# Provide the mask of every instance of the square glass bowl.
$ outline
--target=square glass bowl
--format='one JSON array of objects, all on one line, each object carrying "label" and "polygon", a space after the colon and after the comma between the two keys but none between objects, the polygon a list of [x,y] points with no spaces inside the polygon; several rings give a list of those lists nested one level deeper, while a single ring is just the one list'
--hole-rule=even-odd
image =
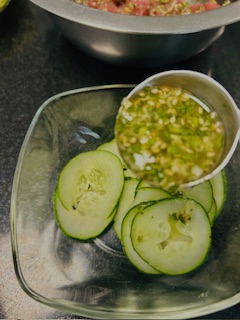
[{"label": "square glass bowl", "polygon": [[227,198],[222,212],[214,222],[212,244],[208,258],[202,266],[193,272],[182,276],[146,275],[136,270],[125,256],[120,245],[111,228],[100,237],[91,241],[82,242],[65,237],[59,229],[55,221],[52,198],[59,172],[68,161],[79,153],[94,149],[113,138],[113,129],[116,115],[122,99],[134,87],[130,85],[109,85],[75,90],[59,94],[46,101],[37,112],[28,131],[20,153],[13,184],[11,210],[12,243],[14,264],[17,277],[22,287],[29,296],[38,301],[52,307],[79,315],[95,318],[126,319],[186,319],[208,314],[230,307],[240,301],[240,150],[239,146],[226,168],[227,184]]}]

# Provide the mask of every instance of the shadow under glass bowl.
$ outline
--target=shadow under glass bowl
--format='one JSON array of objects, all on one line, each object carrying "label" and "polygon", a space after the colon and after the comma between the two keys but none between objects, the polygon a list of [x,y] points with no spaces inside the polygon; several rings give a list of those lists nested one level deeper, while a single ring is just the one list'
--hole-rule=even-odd
[{"label": "shadow under glass bowl", "polygon": [[208,314],[230,307],[240,302],[240,232],[240,181],[239,172],[240,150],[239,145],[226,168],[227,188],[227,198],[222,211],[214,223],[211,248],[208,258],[200,268],[188,274],[174,277],[161,275],[153,276],[144,274],[136,270],[125,256],[112,228],[96,239],[88,242],[82,242],[65,237],[59,229],[55,221],[52,200],[59,173],[65,164],[73,157],[82,152],[95,149],[103,143],[112,140],[116,115],[121,101],[132,89],[132,85],[109,85],[69,91],[52,97],[43,104],[36,114],[29,128],[19,155],[12,191],[11,208],[11,226],[13,257],[16,274],[20,285],[30,297],[46,305],[78,315],[95,318],[114,319],[186,319]]},{"label": "shadow under glass bowl", "polygon": [[207,12],[181,16],[159,17],[135,16],[111,13],[77,4],[69,0],[29,0],[33,3],[47,11],[54,22],[68,39],[79,48],[86,53],[104,61],[115,64],[146,67],[162,66],[184,60],[201,52],[211,45],[224,32],[225,26],[236,22],[240,20],[240,2],[239,0],[227,6]]}]

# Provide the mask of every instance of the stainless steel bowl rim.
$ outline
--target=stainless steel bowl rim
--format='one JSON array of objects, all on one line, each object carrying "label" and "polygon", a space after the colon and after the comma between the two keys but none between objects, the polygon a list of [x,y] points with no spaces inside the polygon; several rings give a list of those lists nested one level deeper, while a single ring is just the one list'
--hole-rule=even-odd
[{"label": "stainless steel bowl rim", "polygon": [[122,33],[141,34],[180,34],[193,33],[221,27],[240,21],[240,2],[239,0],[225,7],[206,12],[194,14],[165,17],[133,16],[106,12],[101,10],[91,8],[78,4],[77,4],[70,0],[30,0],[30,1],[48,12],[74,22],[100,29]]},{"label": "stainless steel bowl rim", "polygon": [[[167,79],[170,77],[175,77],[176,79],[187,78],[191,79],[195,78],[197,82],[198,81],[203,81],[213,88],[216,89],[223,94],[225,98],[228,102],[226,112],[231,111],[235,120],[237,124],[236,127],[231,126],[231,130],[233,134],[230,146],[225,146],[226,152],[224,152],[223,157],[221,161],[217,167],[213,171],[197,180],[193,181],[187,183],[182,185],[183,188],[190,187],[194,186],[212,178],[214,176],[219,172],[224,169],[230,160],[234,153],[239,141],[240,133],[240,111],[234,100],[227,90],[217,81],[208,75],[201,72],[189,70],[168,70],[153,75],[147,78],[136,86],[127,96],[128,100],[132,96],[137,92],[143,88],[150,85],[158,84],[158,80]],[[225,135],[229,135],[229,131],[227,131]],[[213,111],[219,112],[214,108]]]}]

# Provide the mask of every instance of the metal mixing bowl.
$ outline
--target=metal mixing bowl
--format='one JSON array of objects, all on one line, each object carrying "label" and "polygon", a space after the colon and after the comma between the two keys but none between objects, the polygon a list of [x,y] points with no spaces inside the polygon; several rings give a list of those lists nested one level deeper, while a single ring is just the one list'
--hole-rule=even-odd
[{"label": "metal mixing bowl", "polygon": [[121,64],[137,66],[162,66],[186,59],[204,50],[216,40],[224,31],[225,26],[236,22],[240,20],[240,2],[239,0],[227,6],[207,12],[181,16],[159,17],[133,16],[106,12],[77,4],[69,0],[29,0],[33,3],[46,10],[50,15],[52,19],[66,37],[84,52],[105,61],[116,64]]}]

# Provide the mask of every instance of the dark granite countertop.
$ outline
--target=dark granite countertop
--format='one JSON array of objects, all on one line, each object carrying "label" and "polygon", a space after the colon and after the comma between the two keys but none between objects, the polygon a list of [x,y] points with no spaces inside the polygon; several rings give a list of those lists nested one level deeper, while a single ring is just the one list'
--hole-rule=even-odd
[{"label": "dark granite countertop", "polygon": [[[138,83],[146,77],[163,69],[164,68],[146,69],[134,69],[112,66],[96,60],[82,53],[65,39],[51,22],[47,14],[26,0],[12,0],[11,4],[0,16],[0,132],[1,136],[0,143],[0,241],[0,319],[34,319],[81,318],[45,306],[27,296],[25,292],[20,288],[14,273],[11,251],[10,228],[10,203],[12,182],[19,152],[25,135],[31,121],[37,110],[46,99],[57,93],[76,88],[103,84],[120,83]],[[178,69],[182,68],[196,70],[209,74],[225,86],[240,107],[240,22],[227,27],[225,33],[209,48],[199,55],[179,64],[166,67],[165,69]],[[240,319],[240,303],[226,310],[200,318],[201,319]]]}]

